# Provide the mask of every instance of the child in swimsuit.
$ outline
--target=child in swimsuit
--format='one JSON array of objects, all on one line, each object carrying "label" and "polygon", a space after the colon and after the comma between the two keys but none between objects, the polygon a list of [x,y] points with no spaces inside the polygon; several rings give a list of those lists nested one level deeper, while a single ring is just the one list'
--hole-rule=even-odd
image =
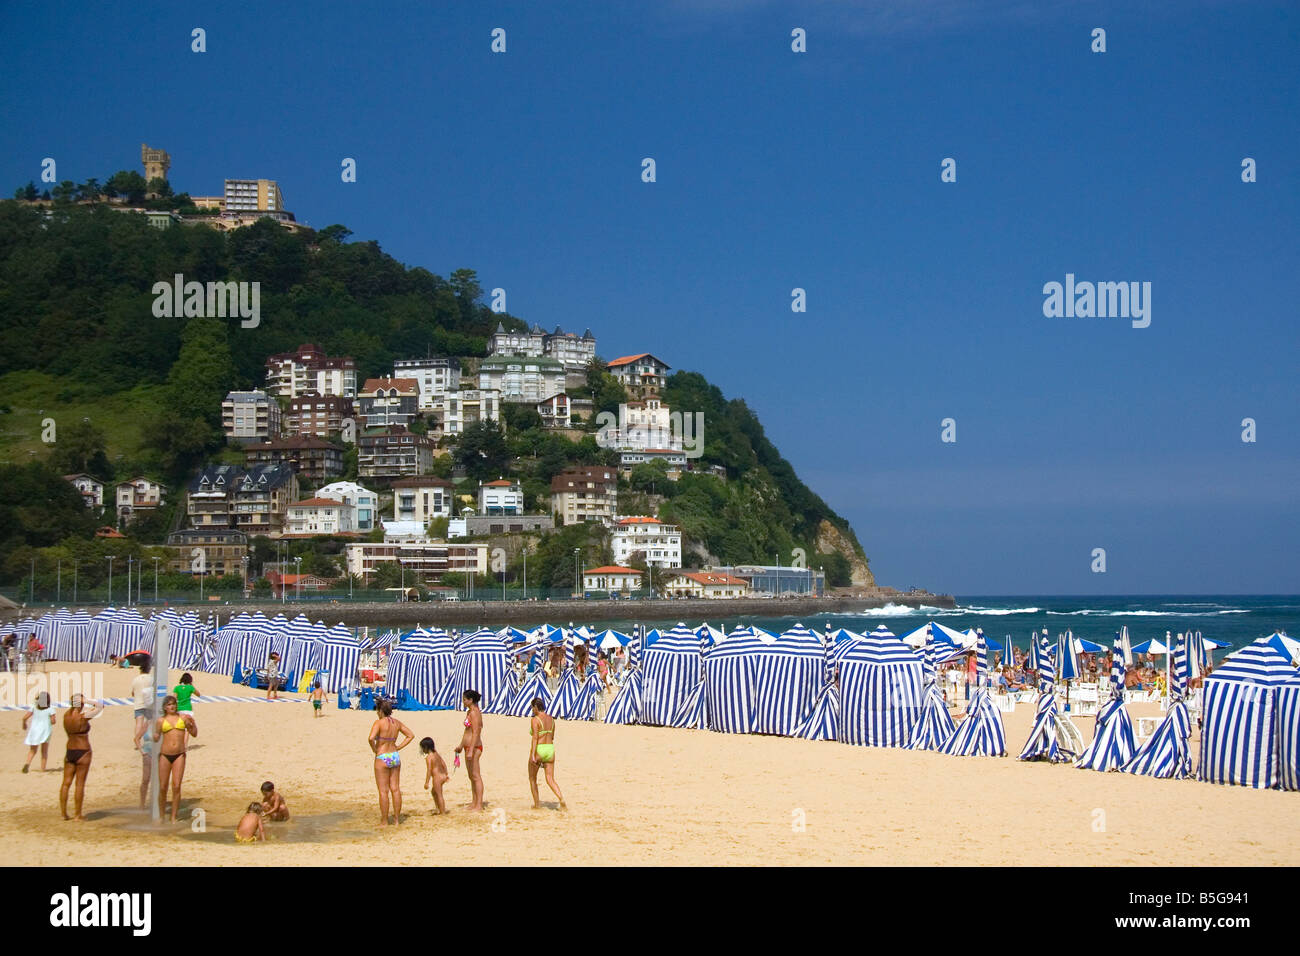
[{"label": "child in swimsuit", "polygon": [[261,806],[266,818],[275,822],[282,822],[289,820],[289,813],[286,802],[276,789],[274,783],[266,780],[261,786],[262,801]]},{"label": "child in swimsuit", "polygon": [[420,741],[420,750],[425,755],[426,765],[426,779],[424,785],[425,789],[430,789],[436,806],[436,812],[443,815],[447,812],[442,790],[444,784],[449,778],[445,763],[436,750],[433,738],[427,737]]},{"label": "child in swimsuit", "polygon": [[318,680],[313,683],[313,689],[310,696],[314,713],[314,718],[322,717],[322,705],[325,695],[320,681]]},{"label": "child in swimsuit", "polygon": [[237,843],[250,844],[266,840],[262,821],[263,805],[257,801],[249,804],[248,808],[237,826],[235,833],[235,839]]}]

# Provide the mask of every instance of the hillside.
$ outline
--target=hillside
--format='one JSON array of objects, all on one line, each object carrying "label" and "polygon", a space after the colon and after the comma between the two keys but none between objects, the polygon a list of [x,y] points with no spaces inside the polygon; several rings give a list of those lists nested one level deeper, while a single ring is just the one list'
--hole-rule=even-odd
[{"label": "hillside", "polygon": [[[63,470],[82,460],[42,443],[41,423],[52,417],[64,437],[73,425],[103,442],[103,459],[84,468],[107,480],[149,473],[178,488],[197,466],[221,453],[220,402],[228,390],[262,386],[266,357],[313,341],[328,353],[354,356],[359,379],[391,374],[393,359],[434,354],[480,358],[498,321],[510,329],[526,328],[525,322],[484,306],[476,273],[462,268],[447,278],[393,260],[375,241],[351,242],[344,226],[290,233],[268,220],[227,234],[204,226],[149,227],[145,217],[98,204],[59,202],[47,207],[0,201],[0,449],[0,463],[16,466],[46,457]],[[836,583],[870,583],[865,557],[850,526],[797,478],[742,399],[728,399],[698,372],[679,372],[669,377],[663,398],[672,408],[705,412],[705,448],[700,464],[725,466],[726,480],[707,474],[685,474],[680,482],[659,481],[653,468],[635,473],[623,500],[681,524],[695,564],[789,561],[799,548]],[[477,460],[456,449],[453,458],[472,472],[498,467],[523,479],[531,507],[541,506],[549,478],[567,465],[609,463],[611,453],[596,447],[593,435],[576,442],[543,431],[530,407],[507,407],[504,435],[481,435]],[[261,283],[261,323],[247,330],[235,319],[156,317],[152,285],[177,273],[201,281],[256,281]],[[585,392],[598,410],[615,408],[626,394],[610,376],[593,367]],[[5,534],[8,547],[32,542],[24,534]],[[671,354],[671,343],[646,341],[646,347]]]}]

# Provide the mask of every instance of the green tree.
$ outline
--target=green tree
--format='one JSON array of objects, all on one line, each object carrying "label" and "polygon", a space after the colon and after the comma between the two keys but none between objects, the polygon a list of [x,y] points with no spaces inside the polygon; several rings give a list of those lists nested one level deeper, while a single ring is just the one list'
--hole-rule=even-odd
[{"label": "green tree", "polygon": [[104,433],[86,418],[70,422],[57,429],[55,441],[51,449],[51,464],[63,474],[86,473],[106,482],[112,478],[113,473],[108,461],[106,451],[107,446]]},{"label": "green tree", "polygon": [[511,455],[499,423],[489,420],[479,420],[466,428],[457,443],[452,455],[456,465],[464,469],[468,476],[478,481],[492,480],[506,473],[511,462]]}]

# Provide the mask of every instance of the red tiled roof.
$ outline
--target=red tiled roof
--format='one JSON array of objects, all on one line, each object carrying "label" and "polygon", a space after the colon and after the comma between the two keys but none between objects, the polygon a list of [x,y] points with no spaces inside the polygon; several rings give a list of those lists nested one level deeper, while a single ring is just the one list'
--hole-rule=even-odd
[{"label": "red tiled roof", "polygon": [[385,389],[396,388],[402,391],[418,391],[418,380],[408,378],[376,378],[366,380],[361,391],[366,393],[373,392],[381,388]]},{"label": "red tiled roof", "polygon": [[583,571],[584,575],[595,574],[634,574],[639,576],[641,572],[634,569],[617,566],[604,566],[596,568],[590,569]]},{"label": "red tiled roof", "polygon": [[607,367],[611,368],[632,363],[644,358],[653,358],[666,366],[667,364],[658,359],[650,353],[641,353],[637,354],[620,357],[607,363]]},{"label": "red tiled roof", "polygon": [[639,524],[659,524],[663,523],[658,518],[643,516],[632,516],[618,520],[618,524],[622,525]]},{"label": "red tiled roof", "polygon": [[703,572],[680,572],[678,576],[684,577],[706,586],[742,586],[749,587],[749,581],[723,573]]},{"label": "red tiled roof", "polygon": [[337,500],[327,498],[316,497],[296,502],[288,507],[320,506],[333,507],[338,507],[343,506],[341,502]]},{"label": "red tiled roof", "polygon": [[504,479],[500,479],[498,480],[484,483],[482,487],[513,487],[514,482]]}]

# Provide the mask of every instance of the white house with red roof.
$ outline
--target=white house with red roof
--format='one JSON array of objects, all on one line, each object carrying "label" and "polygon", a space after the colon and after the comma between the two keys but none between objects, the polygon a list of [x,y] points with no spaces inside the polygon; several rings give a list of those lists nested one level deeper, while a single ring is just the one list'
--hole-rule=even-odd
[{"label": "white house with red roof", "polygon": [[629,563],[635,554],[640,553],[646,564],[660,568],[680,568],[682,564],[681,543],[682,539],[680,528],[649,516],[623,516],[616,519],[611,534],[611,543],[615,561],[621,565]]},{"label": "white house with red roof", "polygon": [[478,507],[481,515],[522,515],[524,511],[524,495],[520,482],[502,478],[501,479],[481,484],[478,490]]},{"label": "white house with red roof", "polygon": [[750,597],[750,585],[747,580],[717,571],[676,572],[661,583],[660,590],[665,596],[673,598],[729,599]]},{"label": "white house with red roof", "polygon": [[639,398],[645,398],[651,395],[657,395],[664,386],[667,373],[671,366],[649,353],[642,353],[617,358],[607,364],[608,371],[633,395]]},{"label": "white house with red roof", "polygon": [[584,570],[583,575],[583,586],[584,592],[624,593],[641,589],[641,572],[631,568],[610,565]]}]

